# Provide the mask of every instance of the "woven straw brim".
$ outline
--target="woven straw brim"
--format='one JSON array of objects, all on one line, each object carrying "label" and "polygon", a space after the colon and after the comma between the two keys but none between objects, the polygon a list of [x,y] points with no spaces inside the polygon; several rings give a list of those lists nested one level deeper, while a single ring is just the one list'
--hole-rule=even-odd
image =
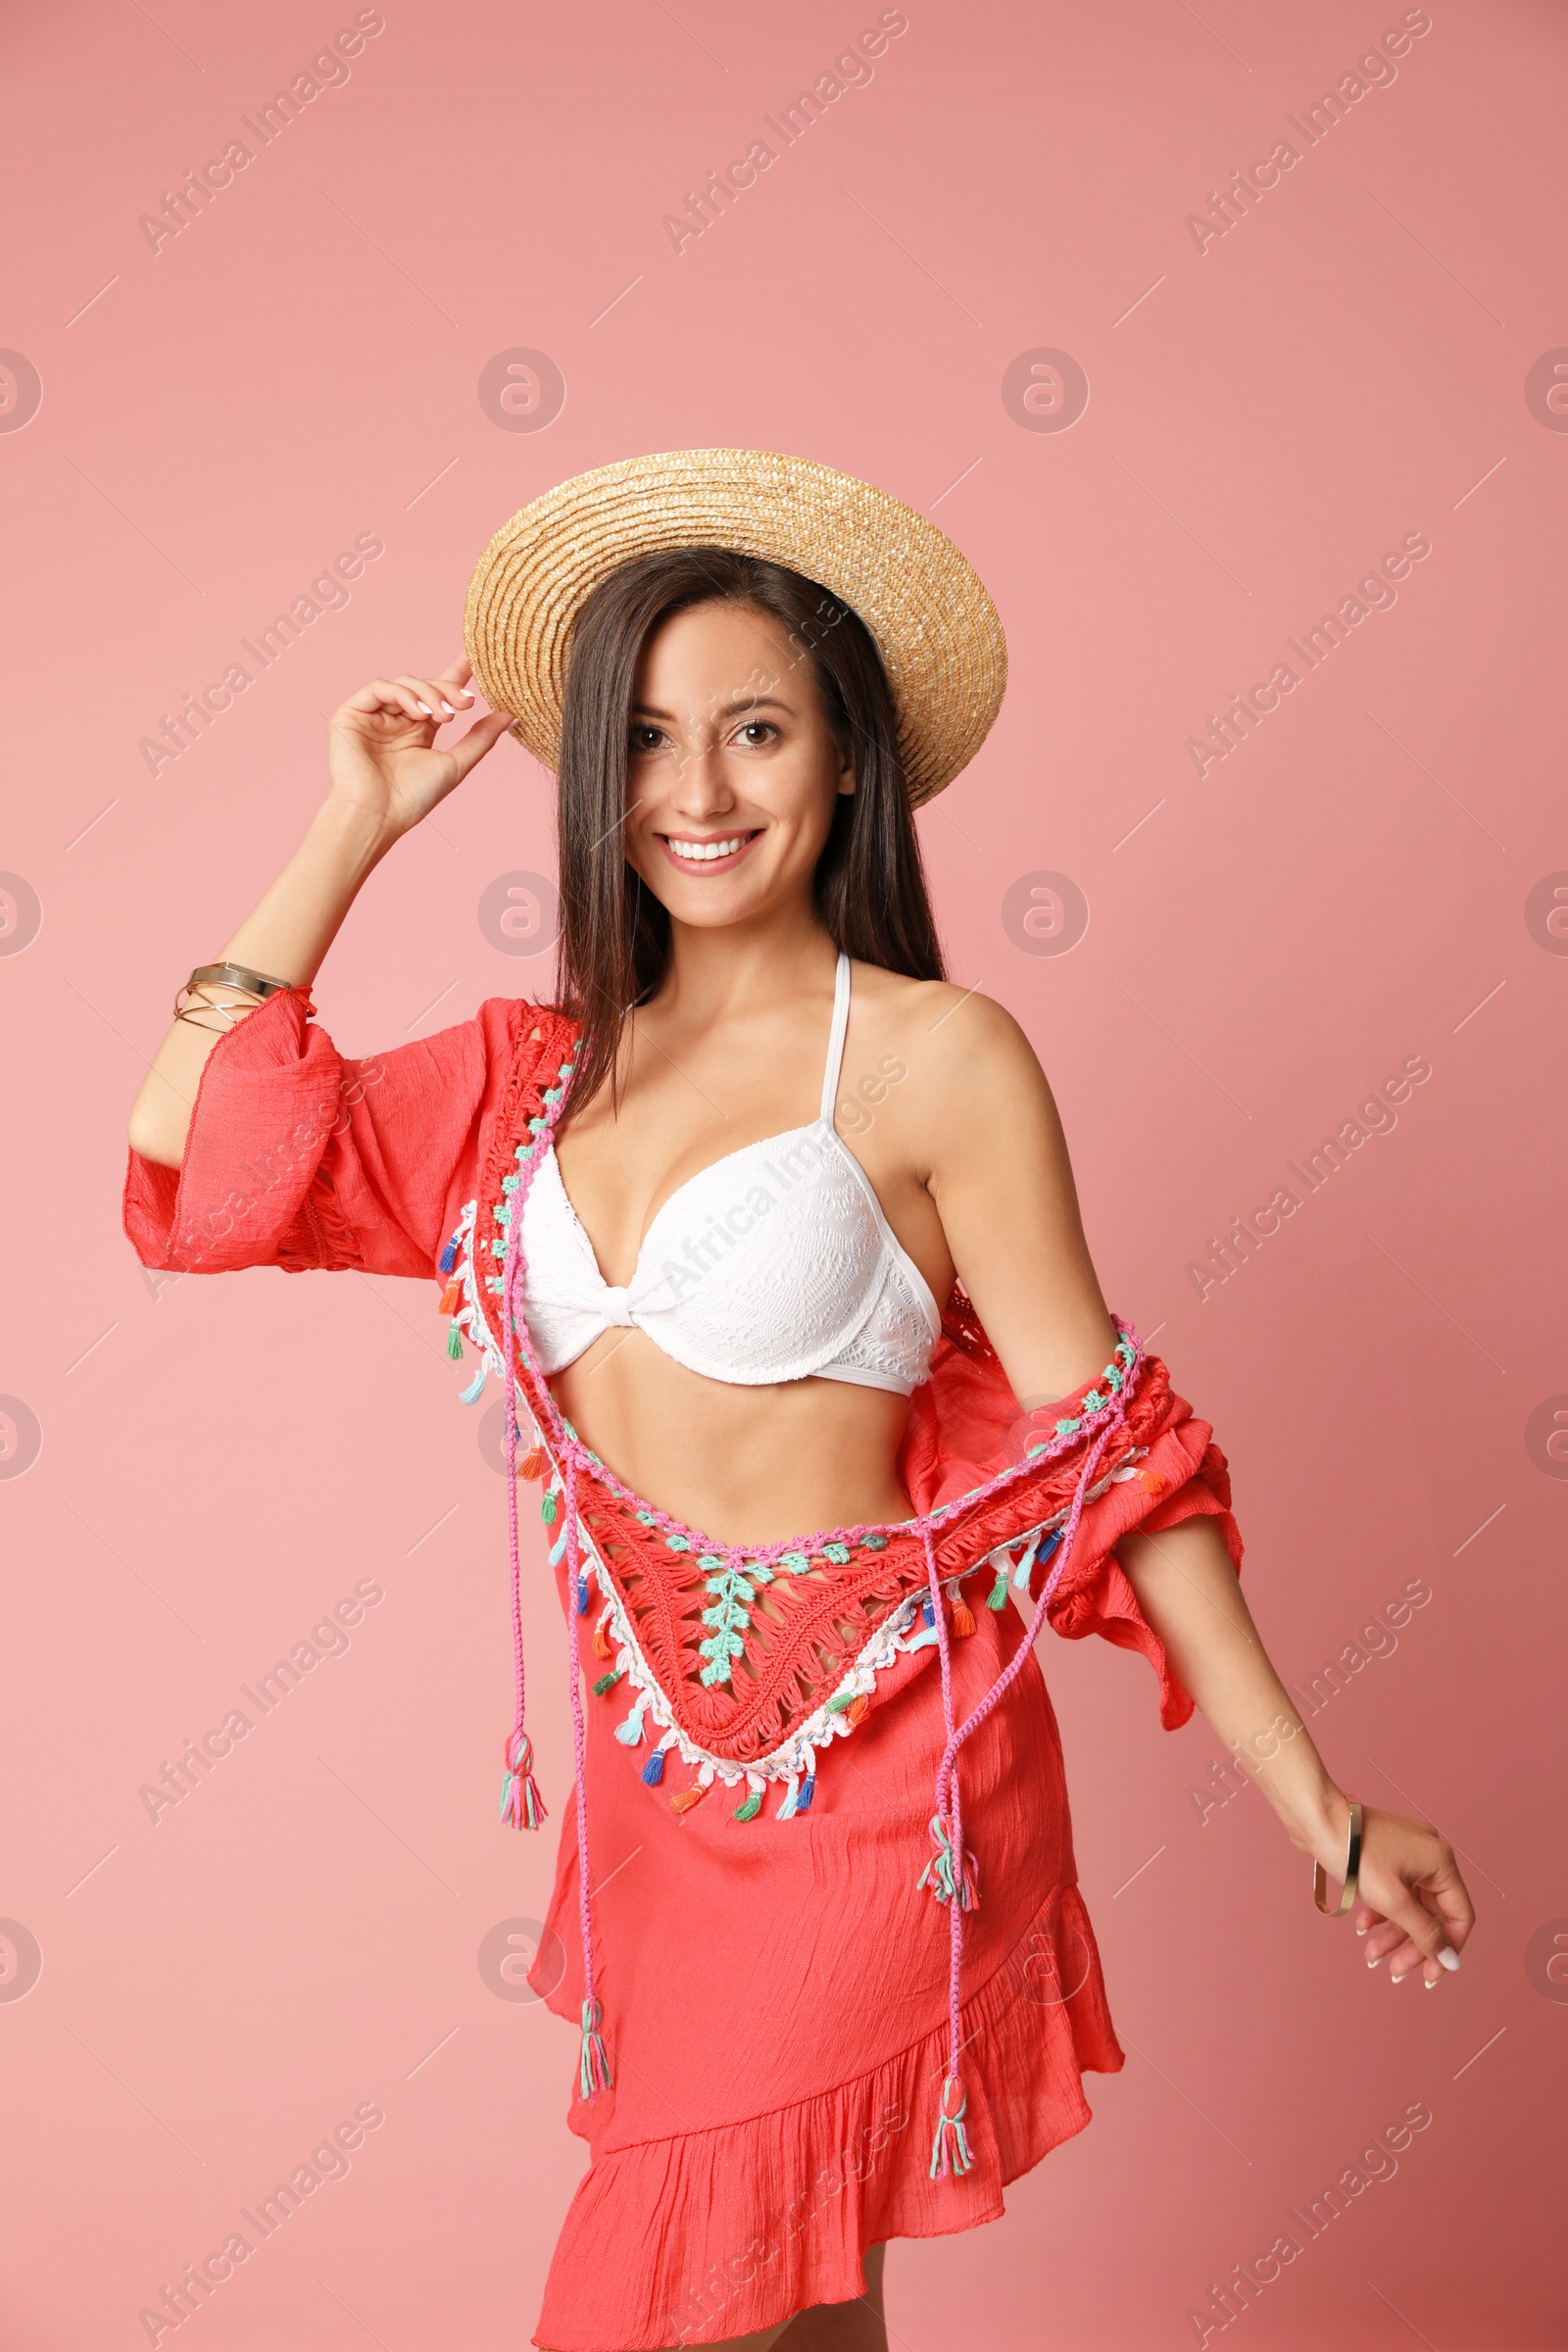
[{"label": "woven straw brim", "polygon": [[946,535],[906,505],[865,483],[808,460],[749,450],[711,449],[656,454],[615,463],[567,479],[521,510],[489,542],[475,568],[466,599],[464,633],[475,679],[492,707],[513,713],[514,734],[546,767],[559,768],[567,656],[574,621],[588,593],[621,564],[646,552],[689,545],[718,546],[773,561],[824,585],[854,609],[877,644],[891,683],[911,802],[916,807],[944,788],[969,762],[993,723],[1005,688],[1005,641],[994,605],[974,571]]}]

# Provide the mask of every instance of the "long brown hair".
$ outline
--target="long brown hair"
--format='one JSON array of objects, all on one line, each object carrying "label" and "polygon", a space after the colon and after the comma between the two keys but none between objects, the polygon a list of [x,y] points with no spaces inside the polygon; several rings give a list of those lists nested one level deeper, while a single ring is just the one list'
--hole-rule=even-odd
[{"label": "long brown hair", "polygon": [[857,790],[837,799],[832,826],[813,877],[815,910],[838,949],[860,960],[921,980],[946,977],[898,746],[895,705],[877,646],[858,614],[833,593],[787,567],[724,548],[694,546],[651,553],[627,563],[599,584],[582,605],[569,647],[559,778],[559,838],[562,926],[558,950],[558,994],[586,1029],[569,1101],[579,1108],[610,1079],[613,1102],[619,1085],[618,1049],[626,1016],[664,977],[670,951],[669,916],[625,859],[620,836],[626,801],[630,712],[638,663],[652,631],[677,611],[713,602],[747,606],[783,623],[797,661],[807,661],[835,741],[855,761]]}]

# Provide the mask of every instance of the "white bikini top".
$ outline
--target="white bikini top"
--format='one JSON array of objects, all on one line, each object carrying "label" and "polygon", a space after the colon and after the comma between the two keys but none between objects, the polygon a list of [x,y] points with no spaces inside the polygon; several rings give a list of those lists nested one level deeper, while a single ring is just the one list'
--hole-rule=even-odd
[{"label": "white bikini top", "polygon": [[549,1376],[574,1362],[607,1328],[641,1328],[664,1353],[696,1372],[725,1383],[759,1385],[817,1376],[907,1395],[924,1380],[942,1323],[926,1280],[894,1236],[866,1173],[836,1132],[832,1119],[849,1014],[851,960],[841,953],[819,1115],[813,1123],[742,1147],[687,1180],[661,1207],[644,1236],[631,1281],[622,1287],[607,1285],[586,1232],[570,1206],[552,1144],[527,1193],[520,1239],[525,1260],[524,1314],[538,1367]]}]

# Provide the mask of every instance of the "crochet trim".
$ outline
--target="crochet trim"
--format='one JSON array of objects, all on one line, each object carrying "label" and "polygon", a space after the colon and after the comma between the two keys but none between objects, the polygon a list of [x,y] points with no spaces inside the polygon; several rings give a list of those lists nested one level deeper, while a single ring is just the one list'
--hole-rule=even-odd
[{"label": "crochet trim", "polygon": [[[606,1695],[624,1676],[636,1699],[616,1734],[628,1747],[643,1744],[651,1718],[657,1754],[674,1753],[696,1774],[697,1786],[762,1788],[769,1783],[790,1783],[779,1817],[800,1811],[799,1785],[812,1775],[815,1756],[856,1729],[865,1713],[853,1702],[875,1694],[878,1676],[903,1655],[937,1643],[932,1609],[924,1591],[912,1591],[873,1629],[818,1705],[782,1740],[744,1761],[718,1752],[681,1725],[598,1540],[579,1507],[575,1520],[583,1588],[590,1574],[603,1601],[594,1644],[600,1657],[613,1660],[614,1676],[601,1676]],[[680,1550],[714,1563],[708,1590],[732,1573],[737,1588],[730,1607],[740,1613],[739,1589],[773,1578],[770,1556],[804,1570],[814,1555],[843,1564],[849,1547],[829,1533],[755,1548],[723,1546],[632,1496],[584,1447],[585,1458],[609,1489],[638,1502],[638,1517],[674,1530]],[[463,1295],[451,1321],[481,1353],[477,1374],[462,1394],[464,1403],[477,1404],[492,1372],[504,1383],[505,1363],[482,1299],[481,1289],[500,1296],[502,1276],[483,1273],[474,1248],[479,1202],[466,1203],[443,1259]],[[966,1580],[986,1571],[992,1580],[991,1604],[1027,1586],[1040,1544],[1064,1527],[1073,1509],[1070,1500],[943,1576],[950,1602]],[[520,1412],[526,1410],[534,1446],[549,1464],[541,1512],[553,1534],[551,1561],[558,1564],[565,1549],[564,1451],[540,1426],[529,1386],[519,1377],[514,1384]],[[929,1516],[929,1524],[945,1526],[1035,1463],[1028,1456],[996,1480],[954,1498]],[[1134,1444],[1088,1488],[1084,1500],[1098,1499],[1111,1485],[1133,1478],[1150,1448]],[[919,1537],[920,1518],[852,1532],[875,1549],[894,1537]],[[511,1215],[511,1200],[492,1209],[498,1223]],[[576,1614],[587,1614],[586,1592],[574,1595]],[[711,1666],[718,1661],[706,1642],[698,1646]],[[657,1787],[662,1770],[643,1775]],[[576,1435],[562,1421],[569,1443]]]}]

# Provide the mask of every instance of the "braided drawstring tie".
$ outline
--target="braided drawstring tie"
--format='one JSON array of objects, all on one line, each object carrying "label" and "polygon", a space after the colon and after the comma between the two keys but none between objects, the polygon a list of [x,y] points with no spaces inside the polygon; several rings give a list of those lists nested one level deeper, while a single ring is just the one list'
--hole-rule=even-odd
[{"label": "braided drawstring tie", "polygon": [[[581,2096],[586,2101],[612,2082],[601,2031],[602,2011],[597,1995],[590,1896],[590,1871],[585,1764],[586,1740],[579,1662],[578,1611],[567,1609],[568,1668],[573,1727],[575,1809],[579,1883],[578,1903],[583,1964],[584,2000],[582,2009]],[[574,1450],[565,1450],[564,1470],[568,1590],[574,1589],[578,1575],[577,1467]]]},{"label": "braided drawstring tie", "polygon": [[968,2170],[971,2160],[961,2122],[967,2103],[959,2072],[959,2056],[962,2044],[960,2011],[963,1902],[953,1900],[953,1855],[964,1855],[958,1782],[951,1760],[956,1751],[950,1640],[932,1533],[928,1525],[923,1532],[929,1594],[938,1648],[945,1740],[942,1767],[938,1779],[933,1833],[945,1844],[948,1864],[949,1970],[949,2066],[939,2104],[939,2118],[933,2146],[932,2178]]},{"label": "braided drawstring tie", "polygon": [[[514,1726],[504,1747],[506,1767],[501,1799],[501,1820],[516,1828],[538,1829],[548,1815],[533,1773],[533,1747],[525,1729],[525,1682],[521,1621],[517,1484],[517,1426],[515,1379],[506,1379],[504,1448],[509,1511],[511,1604],[514,1642],[515,1703]],[[503,1336],[514,1328],[514,1299],[519,1256],[517,1242],[521,1214],[514,1205],[503,1277]]]},{"label": "braided drawstring tie", "polygon": [[[502,1351],[505,1364],[505,1451],[508,1493],[512,1610],[515,1681],[515,1723],[507,1747],[508,1777],[503,1788],[502,1815],[518,1826],[537,1827],[546,1815],[531,1770],[532,1747],[524,1727],[525,1687],[520,1599],[520,1564],[518,1547],[516,1377],[512,1353],[524,1329],[517,1305],[523,1263],[521,1229],[526,1197],[538,1162],[540,1130],[536,1129],[533,1154],[512,1190],[501,1288]],[[574,1735],[574,1783],[584,1990],[581,2018],[580,2093],[585,2101],[612,2084],[602,2032],[603,2012],[597,1996],[592,1932],[585,1770],[585,1732],[581,1691],[578,1627],[586,1602],[586,1574],[579,1556],[575,1451],[568,1446],[562,1449],[564,1529],[568,1592],[575,1604],[567,1607],[568,1667]]]},{"label": "braided drawstring tie", "polygon": [[[1072,1552],[1085,1499],[1097,1468],[1114,1433],[1126,1424],[1119,1398],[1118,1407],[1088,1448],[1049,1578],[1045,1582],[1025,1635],[1001,1674],[962,1723],[956,1724],[952,1687],[950,1645],[933,1541],[928,1527],[924,1535],[928,1577],[939,1653],[946,1742],[937,1777],[931,1833],[939,1847],[920,1883],[934,1878],[932,1892],[947,1903],[950,1930],[949,2062],[940,2096],[931,2164],[931,2179],[962,2176],[973,2161],[963,2124],[968,2100],[958,2066],[962,2042],[960,1992],[963,1913],[969,1906],[970,1857],[963,1845],[956,1758],[959,1748],[995,1709],[1032,1652],[1050,1603]],[[959,1900],[953,1901],[953,1856],[964,1857]]]}]

